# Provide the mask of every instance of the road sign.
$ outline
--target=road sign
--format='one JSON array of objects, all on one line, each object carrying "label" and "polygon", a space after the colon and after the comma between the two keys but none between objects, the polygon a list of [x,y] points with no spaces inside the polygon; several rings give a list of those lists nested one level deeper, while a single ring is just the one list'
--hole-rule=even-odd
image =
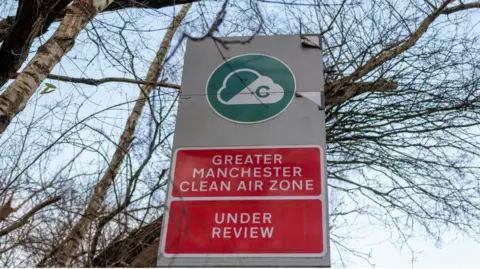
[{"label": "road sign", "polygon": [[178,148],[174,154],[172,167],[173,173],[170,196],[169,213],[165,220],[165,235],[161,244],[162,252],[167,257],[268,257],[282,255],[305,257],[321,257],[325,255],[326,241],[324,235],[327,228],[322,189],[322,164],[323,152],[319,146],[290,146],[258,147],[187,148]]},{"label": "road sign", "polygon": [[[321,43],[318,36],[307,37],[311,41],[307,46],[299,35],[287,36],[257,36],[251,40],[247,37],[234,37],[187,42],[173,146],[173,154],[165,206],[164,220],[160,242],[158,266],[247,267],[270,266],[299,266],[330,267],[327,190],[325,160],[325,117],[323,95],[323,68],[321,47],[312,45]],[[214,44],[221,41],[228,49]]]},{"label": "road sign", "polygon": [[317,146],[285,147],[253,147],[178,149],[173,160],[172,197],[219,197],[260,196],[320,196],[322,190],[321,186],[322,168],[322,149]]},{"label": "road sign", "polygon": [[325,241],[323,237],[325,226],[322,209],[322,201],[318,199],[303,200],[224,200],[218,201],[214,200],[186,201],[174,200],[170,206],[170,213],[168,217],[166,239],[164,253],[170,257],[233,257],[237,256],[248,257],[273,257],[277,256],[320,257],[325,254]]},{"label": "road sign", "polygon": [[295,91],[295,78],[289,67],[281,61],[271,56],[259,54],[244,54],[229,59],[217,67],[208,79],[206,90],[206,94],[209,104],[216,113],[222,117],[228,120],[239,123],[256,123],[268,120],[276,116],[286,109],[293,99]]}]

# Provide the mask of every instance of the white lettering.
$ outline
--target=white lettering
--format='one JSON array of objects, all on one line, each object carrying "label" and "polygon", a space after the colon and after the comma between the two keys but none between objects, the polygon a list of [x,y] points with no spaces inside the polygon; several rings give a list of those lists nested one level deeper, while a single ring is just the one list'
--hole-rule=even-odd
[{"label": "white lettering", "polygon": [[263,190],[263,182],[260,180],[257,180],[253,181],[240,181],[237,187],[237,191],[259,191]]},{"label": "white lettering", "polygon": [[222,169],[218,169],[217,178],[220,177],[226,178],[227,176],[227,169],[223,169],[222,171]]},{"label": "white lettering", "polygon": [[283,176],[286,177],[291,177],[291,170],[290,172],[291,167],[283,167]]},{"label": "white lettering", "polygon": [[255,224],[259,224],[260,222],[260,213],[253,213],[252,216],[252,223]]},{"label": "white lettering", "polygon": [[244,178],[248,178],[253,177],[258,178],[281,177],[285,178],[300,177],[302,176],[302,171],[301,167],[245,167],[239,166],[241,167],[233,167],[227,168],[221,167],[209,168],[205,170],[204,168],[200,169],[194,168],[193,173],[193,178],[228,178],[230,177],[235,178],[239,177]]},{"label": "white lettering", "polygon": [[264,157],[264,164],[266,165],[270,165],[272,160],[270,159],[272,158],[271,154],[265,154]]},{"label": "white lettering", "polygon": [[247,155],[245,159],[244,164],[253,164],[253,161],[251,155]]},{"label": "white lettering", "polygon": [[292,180],[292,189],[302,189],[302,181],[298,181],[294,180],[293,182]]},{"label": "white lettering", "polygon": [[280,154],[274,154],[274,164],[282,164],[282,155]]},{"label": "white lettering", "polygon": [[237,188],[237,191],[244,191],[248,190],[246,188],[245,181],[240,181],[240,182]]},{"label": "white lettering", "polygon": [[262,238],[272,238],[273,233],[274,229],[274,227],[262,227],[261,230]]},{"label": "white lettering", "polygon": [[222,163],[222,156],[220,155],[215,155],[212,159],[212,163],[215,165],[221,165]]},{"label": "white lettering", "polygon": [[[215,181],[213,181],[212,184],[211,184],[209,189],[207,190],[210,191],[218,191],[218,187]],[[214,183],[216,184],[213,184]]]},{"label": "white lettering", "polygon": [[265,167],[264,170],[264,177],[270,177],[272,176],[271,167]]},{"label": "white lettering", "polygon": [[272,223],[271,220],[272,216],[271,213],[264,213],[263,216],[263,223]]},{"label": "white lettering", "polygon": [[255,191],[259,191],[263,190],[263,182],[259,180],[258,180],[256,181],[255,182]]},{"label": "white lettering", "polygon": [[276,186],[278,182],[279,181],[274,180],[270,180],[270,185],[271,183],[269,190],[273,191],[277,191],[278,189]]},{"label": "white lettering", "polygon": [[261,172],[260,174],[261,170],[261,167],[255,167],[254,169],[254,173],[253,177],[261,177]]},{"label": "white lettering", "polygon": [[269,190],[274,191],[301,191],[305,190],[310,191],[314,190],[313,182],[314,181],[310,179],[308,180],[270,180]]},{"label": "white lettering", "polygon": [[201,192],[205,192],[207,188],[207,184],[206,186],[207,181],[201,181],[200,184],[200,190]]},{"label": "white lettering", "polygon": [[[230,177],[235,178],[237,178],[239,173],[239,169],[235,167],[231,169],[230,170]],[[238,172],[234,175],[233,172],[234,170]]]},{"label": "white lettering", "polygon": [[198,171],[195,167],[193,170],[193,178],[195,178],[198,173],[202,179],[204,176],[204,170],[203,168],[199,170]]},{"label": "white lettering", "polygon": [[218,227],[213,227],[212,232],[212,238],[221,238],[220,235],[221,229]]},{"label": "white lettering", "polygon": [[284,180],[280,181],[280,182],[279,186],[282,191],[285,191],[290,189],[290,182],[285,180]]},{"label": "white lettering", "polygon": [[230,155],[226,155],[225,158],[224,164],[229,164],[231,165],[232,163],[232,159],[234,158]]},{"label": "white lettering", "polygon": [[231,233],[232,227],[224,227],[223,230],[223,238],[231,238]]},{"label": "white lettering", "polygon": [[279,177],[279,170],[283,168],[281,167],[273,167],[273,168],[275,171],[275,177]]},{"label": "white lettering", "polygon": [[223,191],[230,191],[231,187],[231,182],[229,181],[221,181],[220,184],[220,190]]},{"label": "white lettering", "polygon": [[[242,169],[241,174],[242,177],[250,177],[251,175],[251,169]],[[244,175],[247,174],[247,176]]]},{"label": "white lettering", "polygon": [[293,175],[296,176],[301,177],[301,171],[302,171],[301,167],[293,167]]},{"label": "white lettering", "polygon": [[227,217],[227,223],[237,223],[238,215],[236,214],[228,214]]},{"label": "white lettering", "polygon": [[[238,229],[235,227],[234,228],[235,238],[240,238],[240,237],[242,230],[242,228]],[[246,232],[248,230],[245,229],[243,230],[244,232],[244,237],[248,236],[246,234]]]},{"label": "white lettering", "polygon": [[258,228],[260,227],[251,227],[250,230],[250,238],[258,238]]},{"label": "white lettering", "polygon": [[242,157],[244,156],[240,155],[236,155],[235,158],[235,163],[236,165],[241,164],[242,164]]},{"label": "white lettering", "polygon": [[222,224],[224,221],[224,216],[226,215],[222,214],[221,215],[221,220],[219,220],[219,214],[217,213],[215,213],[215,223],[220,224]]},{"label": "white lettering", "polygon": [[239,213],[216,213],[214,218],[216,224],[224,224],[222,223],[231,224],[238,224],[236,223],[245,224],[250,223],[256,224],[267,223],[271,223],[272,214],[268,212],[264,212],[262,213],[258,212],[252,213],[243,212]]},{"label": "white lettering", "polygon": [[313,180],[306,180],[306,190],[313,191],[314,189],[313,184]]},{"label": "white lettering", "polygon": [[213,170],[214,169],[209,169],[207,173],[206,178],[213,177],[215,177]]},{"label": "white lettering", "polygon": [[185,181],[180,184],[180,189],[183,193],[184,192],[188,191],[188,188],[183,189],[185,188],[183,188],[184,184],[188,185],[190,183]]},{"label": "white lettering", "polygon": [[261,164],[265,165],[278,164],[282,164],[282,159],[284,157],[280,154],[252,154],[254,155],[246,154],[247,155],[239,154],[234,155],[214,155],[212,158],[212,164],[217,165],[215,166],[222,165],[234,165],[251,164],[255,164],[259,165]]},{"label": "white lettering", "polygon": [[272,224],[272,214],[268,212],[262,212],[264,213],[257,212],[251,213],[243,212],[238,213],[215,213],[214,221],[217,225],[222,224],[243,224],[242,227],[231,226],[221,227],[212,227],[212,238],[226,239],[235,238],[247,238],[251,239],[264,238],[271,238],[273,235],[274,227],[260,227],[256,226],[246,225],[245,224]]},{"label": "white lettering", "polygon": [[212,227],[212,238],[227,239],[232,238],[232,233],[234,238],[243,238],[256,239],[260,238],[261,239],[272,238],[274,229],[274,227]]},{"label": "white lettering", "polygon": [[240,222],[241,224],[245,224],[250,222],[250,214],[246,213],[241,213],[240,216]]},{"label": "white lettering", "polygon": [[196,192],[204,192],[219,191],[223,192],[232,190],[231,189],[231,182],[229,181],[199,181],[191,182],[185,181],[181,183],[179,187],[182,192],[189,192],[187,191]]}]

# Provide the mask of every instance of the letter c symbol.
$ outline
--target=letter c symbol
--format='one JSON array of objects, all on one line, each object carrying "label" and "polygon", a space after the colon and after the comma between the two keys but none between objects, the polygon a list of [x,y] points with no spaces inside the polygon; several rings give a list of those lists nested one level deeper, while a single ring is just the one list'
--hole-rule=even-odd
[{"label": "letter c symbol", "polygon": [[269,90],[269,87],[264,85],[263,86],[259,86],[256,90],[256,95],[259,97],[264,98],[269,96],[270,94],[267,92],[263,91],[261,92],[262,89]]}]

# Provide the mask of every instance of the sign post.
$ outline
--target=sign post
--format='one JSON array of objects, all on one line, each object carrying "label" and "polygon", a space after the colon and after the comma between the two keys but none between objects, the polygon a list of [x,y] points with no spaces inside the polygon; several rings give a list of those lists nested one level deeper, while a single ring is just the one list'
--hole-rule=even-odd
[{"label": "sign post", "polygon": [[[188,41],[184,69],[181,98],[179,103],[171,167],[159,253],[158,266],[303,266],[330,267],[325,148],[325,116],[323,108],[323,73],[322,54],[319,44],[319,36],[308,37],[309,45],[305,45],[300,36],[256,36],[249,44],[231,43],[228,50],[221,50],[211,38],[198,42]],[[223,38],[223,42],[248,38]]]}]

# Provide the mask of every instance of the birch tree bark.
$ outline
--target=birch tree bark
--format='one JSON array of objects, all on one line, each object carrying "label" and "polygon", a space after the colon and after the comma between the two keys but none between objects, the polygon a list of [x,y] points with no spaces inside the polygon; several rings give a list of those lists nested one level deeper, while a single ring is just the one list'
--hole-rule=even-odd
[{"label": "birch tree bark", "polygon": [[115,0],[75,0],[71,7],[68,8],[66,15],[55,33],[46,43],[39,48],[36,54],[23,71],[17,78],[0,96],[0,134],[4,132],[14,117],[23,110],[26,104],[35,91],[45,79],[54,67],[72,48],[75,40],[78,35],[92,19],[95,16]]},{"label": "birch tree bark", "polygon": [[[73,0],[51,0],[41,1],[17,0],[18,4],[17,14],[0,20],[0,60],[0,87],[4,86],[9,79],[13,79],[15,74],[24,62],[29,53],[31,45],[35,38],[39,37],[48,31],[53,22],[60,21],[65,17],[67,9],[66,8]],[[190,2],[194,2],[197,0],[150,0],[146,1],[114,0],[111,4],[100,12],[106,12],[127,9],[137,8],[158,9],[169,6],[184,4]]]},{"label": "birch tree bark", "polygon": [[21,66],[28,56],[30,48],[35,38],[46,32],[49,26],[53,21],[58,13],[65,9],[72,1],[68,0],[27,1],[21,0],[18,3],[18,7],[16,16],[8,17],[4,20],[0,21],[0,60],[0,87],[2,87],[9,79],[11,74],[16,72]]},{"label": "birch tree bark", "polygon": [[[128,118],[119,142],[117,147],[109,164],[109,167],[99,182],[95,185],[93,194],[84,213],[80,219],[70,232],[63,243],[38,264],[38,267],[44,267],[47,265],[57,267],[69,267],[77,250],[89,227],[96,218],[96,216],[106,196],[107,191],[113,183],[119,168],[131,145],[137,124],[147,100],[155,86],[150,84],[143,86],[140,90],[139,96],[131,113]],[[158,51],[150,66],[149,70],[146,77],[146,81],[157,81],[162,69],[167,50],[170,44],[174,34],[185,17],[192,4],[190,3],[184,5],[170,25]]]}]

